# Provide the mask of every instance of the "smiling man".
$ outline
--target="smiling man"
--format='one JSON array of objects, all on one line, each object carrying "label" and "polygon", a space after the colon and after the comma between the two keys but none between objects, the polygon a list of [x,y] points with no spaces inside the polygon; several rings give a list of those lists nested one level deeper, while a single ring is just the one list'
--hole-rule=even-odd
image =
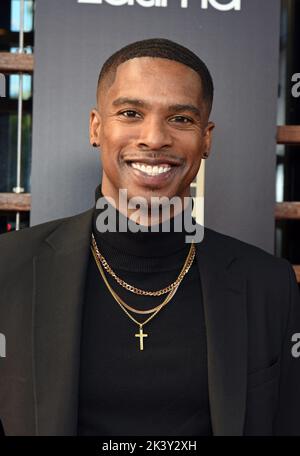
[{"label": "smiling man", "polygon": [[114,63],[107,62],[100,75],[98,86],[98,110],[92,110],[90,123],[92,142],[100,145],[103,170],[102,191],[105,195],[117,200],[117,189],[122,188],[128,189],[128,197],[144,196],[149,204],[152,196],[178,197],[182,198],[190,195],[190,184],[198,172],[202,158],[207,157],[211,142],[211,134],[214,124],[208,121],[213,97],[213,84],[207,69],[200,62],[192,68],[178,61],[160,57],[142,56],[129,59],[115,67]]},{"label": "smiling man", "polygon": [[[209,156],[214,124],[209,120],[213,97],[213,82],[205,63],[190,50],[169,40],[156,38],[132,43],[113,54],[104,64],[100,72],[97,90],[97,106],[90,114],[90,142],[101,151],[102,177],[95,191],[95,206],[83,213],[1,236],[0,241],[0,332],[6,337],[6,357],[0,360],[0,417],[7,435],[94,435],[111,436],[164,435],[168,436],[249,435],[300,435],[300,361],[296,345],[300,337],[300,299],[294,272],[289,262],[275,257],[258,248],[205,227],[200,243],[194,236],[199,226],[191,216],[190,184],[198,173],[201,161]],[[152,209],[157,207],[157,198],[164,198],[163,208],[169,206],[169,216],[165,218],[159,205],[159,212],[153,217]],[[135,211],[132,198],[145,209],[138,222],[133,217]],[[120,203],[120,190],[126,190],[125,205]],[[192,241],[187,243],[187,233],[192,234]]]}]

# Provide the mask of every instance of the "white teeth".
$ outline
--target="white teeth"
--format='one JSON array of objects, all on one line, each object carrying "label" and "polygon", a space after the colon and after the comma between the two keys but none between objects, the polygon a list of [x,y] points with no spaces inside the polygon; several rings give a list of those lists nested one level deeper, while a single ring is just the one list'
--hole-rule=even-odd
[{"label": "white teeth", "polygon": [[156,166],[158,165],[152,166],[148,165],[146,166],[143,164],[136,162],[132,162],[131,165],[133,168],[138,169],[147,174],[153,176],[169,171],[171,168],[171,166],[165,166],[167,167],[161,166]]}]

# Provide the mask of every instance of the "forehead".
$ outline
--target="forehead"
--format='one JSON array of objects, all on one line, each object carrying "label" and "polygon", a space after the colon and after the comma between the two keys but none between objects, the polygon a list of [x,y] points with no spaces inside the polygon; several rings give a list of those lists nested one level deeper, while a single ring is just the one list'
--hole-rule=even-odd
[{"label": "forehead", "polygon": [[115,98],[123,96],[137,97],[149,97],[153,100],[171,102],[171,101],[201,103],[202,99],[202,86],[200,77],[196,71],[189,67],[179,62],[167,59],[154,57],[140,57],[126,61],[118,66],[114,80],[105,92],[106,103],[112,102]]}]

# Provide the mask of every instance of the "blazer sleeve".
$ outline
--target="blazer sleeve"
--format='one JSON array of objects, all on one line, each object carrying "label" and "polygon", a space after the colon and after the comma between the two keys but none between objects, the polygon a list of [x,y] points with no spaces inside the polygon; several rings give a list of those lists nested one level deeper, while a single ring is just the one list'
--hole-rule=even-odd
[{"label": "blazer sleeve", "polygon": [[277,412],[275,416],[274,428],[274,435],[300,435],[300,297],[298,285],[296,279],[295,273],[290,263],[286,261],[287,266],[289,290],[288,297],[288,302],[283,303],[289,306],[289,310],[286,328],[284,338],[282,344],[280,367],[279,392],[277,408]]}]

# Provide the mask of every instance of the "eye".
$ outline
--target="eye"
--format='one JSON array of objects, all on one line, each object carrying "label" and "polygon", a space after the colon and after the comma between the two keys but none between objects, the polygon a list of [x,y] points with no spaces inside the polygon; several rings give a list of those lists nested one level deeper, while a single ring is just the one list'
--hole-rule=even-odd
[{"label": "eye", "polygon": [[124,116],[125,117],[134,119],[138,117],[136,116],[140,116],[140,115],[137,111],[133,110],[126,110],[119,113],[119,114]]},{"label": "eye", "polygon": [[175,121],[175,123],[189,124],[193,122],[193,119],[190,118],[185,116],[176,116],[172,118],[171,121]]}]

